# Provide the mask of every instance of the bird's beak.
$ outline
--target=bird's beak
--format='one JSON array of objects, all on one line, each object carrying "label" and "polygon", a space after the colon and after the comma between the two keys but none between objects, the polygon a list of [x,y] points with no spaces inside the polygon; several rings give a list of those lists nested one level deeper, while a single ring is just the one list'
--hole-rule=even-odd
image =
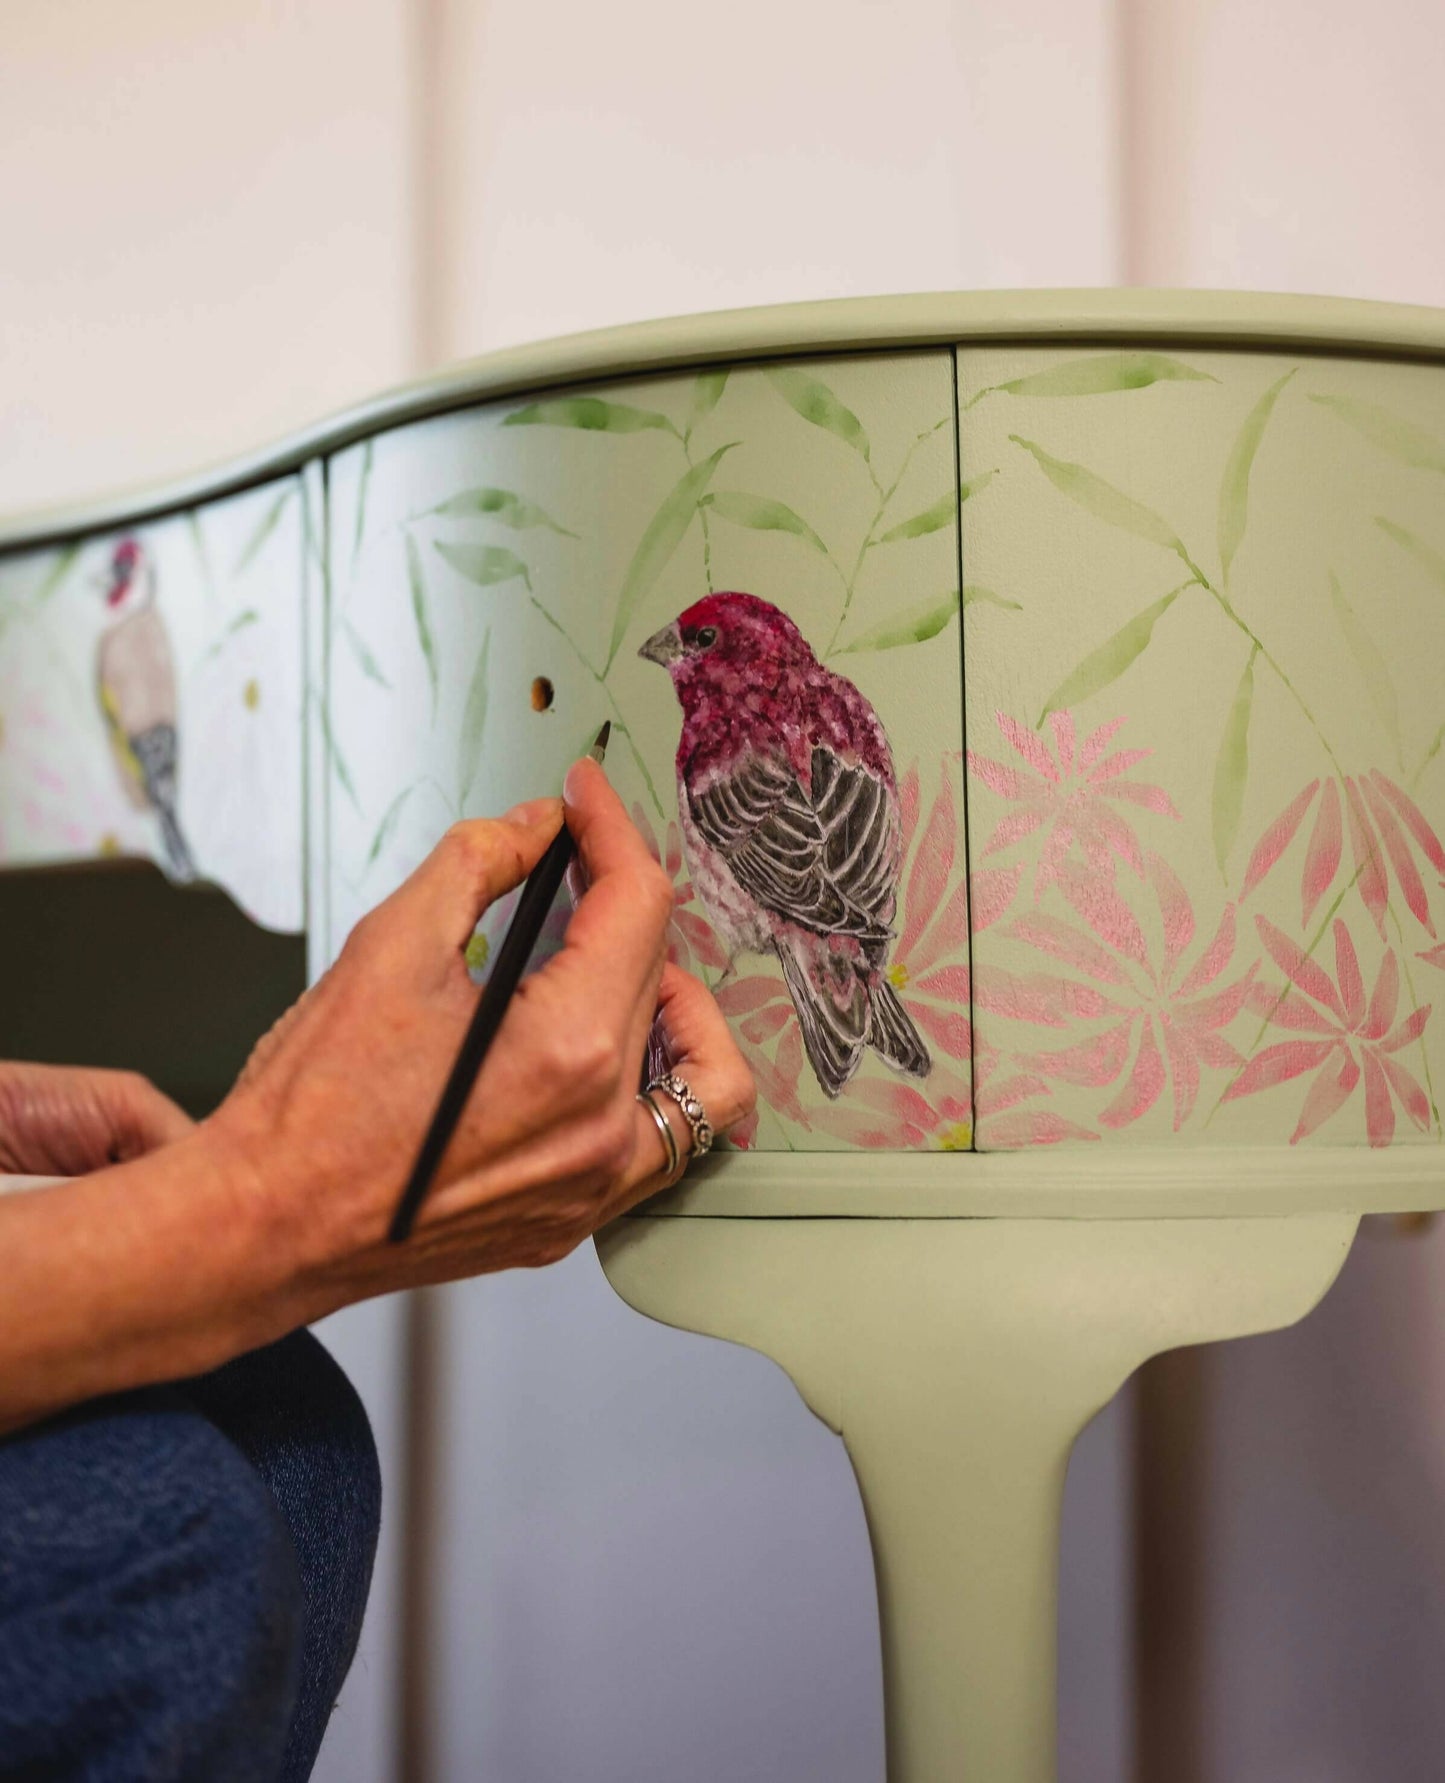
[{"label": "bird's beak", "polygon": [[666,668],[683,654],[683,645],[680,630],[674,621],[657,632],[640,647],[638,655]]}]

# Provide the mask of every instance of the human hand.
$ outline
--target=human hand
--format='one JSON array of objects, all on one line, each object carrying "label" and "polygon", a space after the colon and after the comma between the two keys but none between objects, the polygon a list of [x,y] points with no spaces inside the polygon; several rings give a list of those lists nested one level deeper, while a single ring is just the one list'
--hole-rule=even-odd
[{"label": "human hand", "polygon": [[60,1067],[17,1062],[0,1062],[0,1171],[8,1174],[78,1176],[141,1156],[191,1133],[194,1123],[174,1102],[138,1073],[82,1067]]},{"label": "human hand", "polygon": [[[356,926],[335,964],[262,1042],[231,1096],[208,1125],[217,1141],[240,1160],[314,1293],[307,1315],[388,1289],[555,1260],[660,1184],[665,1149],[650,1116],[635,1101],[648,1034],[657,1019],[676,1069],[690,1081],[719,1133],[741,1120],[753,1106],[752,1078],[707,988],[664,961],[672,890],[598,766],[583,760],[568,774],[566,811],[586,883],[558,953],[522,982],[509,1007],[411,1238],[403,1247],[386,1243],[387,1227],[478,996],[462,956],[481,912],[534,868],[564,817],[561,800],[539,800],[498,819],[458,823],[402,887]],[[658,1098],[685,1153],[691,1138],[670,1099]]]}]

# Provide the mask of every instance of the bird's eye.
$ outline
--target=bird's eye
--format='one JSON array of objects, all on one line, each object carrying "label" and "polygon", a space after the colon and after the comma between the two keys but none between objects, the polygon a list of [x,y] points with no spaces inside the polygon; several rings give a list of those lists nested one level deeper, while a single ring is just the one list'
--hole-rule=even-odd
[{"label": "bird's eye", "polygon": [[700,649],[709,648],[717,639],[717,628],[710,626],[704,626],[697,631],[696,638],[696,646]]}]

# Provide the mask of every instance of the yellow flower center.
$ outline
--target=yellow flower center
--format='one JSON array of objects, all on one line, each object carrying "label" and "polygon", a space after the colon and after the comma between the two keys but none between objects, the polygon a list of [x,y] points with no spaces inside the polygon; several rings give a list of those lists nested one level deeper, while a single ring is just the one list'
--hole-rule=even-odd
[{"label": "yellow flower center", "polygon": [[951,1124],[941,1131],[938,1137],[939,1148],[945,1151],[963,1151],[971,1149],[973,1136],[971,1124],[966,1121]]},{"label": "yellow flower center", "polygon": [[900,990],[906,987],[910,980],[910,976],[906,964],[902,961],[896,961],[887,969],[886,976],[893,987]]},{"label": "yellow flower center", "polygon": [[246,683],[243,689],[243,702],[247,709],[254,711],[259,706],[260,698],[259,682],[254,678],[250,678]]}]

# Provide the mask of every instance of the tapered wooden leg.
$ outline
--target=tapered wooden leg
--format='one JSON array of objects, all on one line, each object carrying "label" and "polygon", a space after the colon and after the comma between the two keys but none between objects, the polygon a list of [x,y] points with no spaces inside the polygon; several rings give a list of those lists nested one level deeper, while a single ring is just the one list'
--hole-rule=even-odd
[{"label": "tapered wooden leg", "polygon": [[1343,1263],[1357,1223],[1352,1215],[1268,1219],[1103,1221],[627,1218],[598,1236],[599,1253],[612,1286],[633,1307],[668,1324],[741,1342],[778,1360],[812,1409],[844,1438],[862,1491],[877,1570],[885,1686],[889,1783],[1053,1783],[1056,1767],[1056,1617],[1059,1514],[1068,1455],[1080,1430],[1146,1357],[1179,1346],[1276,1328],[1299,1319],[1319,1301]]}]

